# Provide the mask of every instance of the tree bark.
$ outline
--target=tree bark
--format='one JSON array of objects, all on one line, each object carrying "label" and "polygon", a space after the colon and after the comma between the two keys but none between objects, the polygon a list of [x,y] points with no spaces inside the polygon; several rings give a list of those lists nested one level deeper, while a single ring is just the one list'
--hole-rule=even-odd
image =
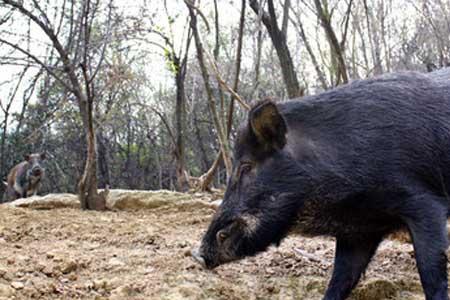
[{"label": "tree bark", "polygon": [[175,76],[176,86],[176,105],[175,109],[176,123],[176,143],[175,147],[176,157],[176,166],[177,188],[178,191],[185,191],[189,188],[189,184],[188,179],[186,175],[185,156],[184,128],[186,125],[186,108],[185,87],[184,83],[185,79],[186,69],[187,60],[185,59],[181,63],[179,58],[175,56],[176,60],[175,65],[177,69]]},{"label": "tree bark", "polygon": [[92,108],[92,102],[90,102],[86,112],[87,116],[86,142],[87,140],[87,156],[84,171],[79,183],[78,186],[79,197],[82,209],[93,210],[106,210],[106,200],[103,194],[99,194],[97,188],[97,161],[96,138],[93,121]]},{"label": "tree bark", "polygon": [[[235,69],[235,74],[233,86],[233,90],[238,93],[239,82],[239,78],[241,66],[242,46],[243,40],[243,36],[245,21],[245,16],[246,0],[242,0],[241,7],[241,11],[239,27],[238,40],[237,48],[236,52]],[[235,99],[235,96],[232,96],[230,102],[228,110],[227,129],[227,137],[228,139],[232,129]]]},{"label": "tree bark", "polygon": [[98,156],[98,162],[99,166],[98,167],[100,175],[99,178],[99,187],[103,187],[104,188],[111,185],[110,178],[110,173],[108,159],[108,148],[106,144],[106,141],[101,131],[97,130],[97,134]]}]

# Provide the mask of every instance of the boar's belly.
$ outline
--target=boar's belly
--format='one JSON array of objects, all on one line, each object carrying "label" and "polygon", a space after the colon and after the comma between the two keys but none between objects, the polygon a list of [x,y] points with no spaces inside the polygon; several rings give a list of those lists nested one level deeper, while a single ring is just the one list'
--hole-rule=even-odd
[{"label": "boar's belly", "polygon": [[381,232],[388,233],[398,229],[403,226],[399,219],[382,213],[371,210],[365,210],[349,207],[342,207],[337,204],[328,204],[323,202],[311,201],[305,205],[299,213],[297,222],[292,231],[308,236],[316,236],[320,235],[337,236],[355,236]]}]

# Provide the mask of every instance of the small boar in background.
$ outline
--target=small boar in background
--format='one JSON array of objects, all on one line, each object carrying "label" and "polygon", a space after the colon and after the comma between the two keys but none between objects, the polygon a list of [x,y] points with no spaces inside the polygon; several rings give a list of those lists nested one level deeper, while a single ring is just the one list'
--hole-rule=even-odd
[{"label": "small boar in background", "polygon": [[247,122],[242,124],[235,143],[233,169],[223,201],[204,236],[200,248],[192,251],[193,257],[206,268],[211,269],[223,264],[257,254],[272,244],[276,245],[293,229],[309,236],[332,236],[336,238],[334,269],[324,300],[345,300],[359,280],[384,237],[390,233],[404,227],[408,229],[413,241],[416,261],[421,281],[427,300],[447,300],[447,256],[448,239],[446,226],[450,203],[448,192],[450,188],[450,68],[425,75],[413,72],[387,75],[372,79],[357,81],[317,95],[280,103],[265,101],[254,106],[249,113]]},{"label": "small boar in background", "polygon": [[12,168],[7,177],[7,184],[4,202],[13,201],[20,198],[25,198],[37,194],[40,184],[44,176],[45,170],[43,166],[43,162],[46,158],[45,153],[36,153],[24,156],[25,160]]}]

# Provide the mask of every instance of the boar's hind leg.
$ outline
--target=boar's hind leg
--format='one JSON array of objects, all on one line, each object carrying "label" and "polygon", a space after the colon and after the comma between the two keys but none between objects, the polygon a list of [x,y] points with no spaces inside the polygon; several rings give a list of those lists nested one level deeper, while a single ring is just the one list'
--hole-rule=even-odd
[{"label": "boar's hind leg", "polygon": [[416,207],[409,210],[409,215],[403,218],[408,228],[413,241],[414,248],[417,266],[419,271],[421,281],[427,300],[448,300],[447,289],[447,261],[446,252],[448,245],[448,239],[446,226],[447,222],[447,208],[442,205],[443,202],[434,201],[433,197],[423,198],[425,197],[416,197],[412,203]]},{"label": "boar's hind leg", "polygon": [[351,291],[358,282],[362,273],[363,273],[370,261],[383,237],[383,234],[375,234],[371,237],[357,238],[353,239],[349,238],[337,238],[334,268],[333,272],[324,300],[339,300],[344,299],[349,295]]}]

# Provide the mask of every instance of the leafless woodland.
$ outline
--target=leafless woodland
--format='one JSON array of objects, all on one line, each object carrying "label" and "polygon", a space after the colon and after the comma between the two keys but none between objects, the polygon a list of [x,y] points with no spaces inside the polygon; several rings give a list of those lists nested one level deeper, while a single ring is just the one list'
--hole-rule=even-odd
[{"label": "leafless woodland", "polygon": [[316,93],[358,79],[401,70],[430,71],[450,64],[450,2],[443,0],[230,0],[144,0],[134,1],[112,0],[0,0],[0,175],[5,178],[9,169],[27,153],[45,151],[48,157],[46,178],[42,192],[78,192],[83,209],[102,209],[102,194],[97,191],[107,185],[114,188],[143,189],[206,190],[224,185],[232,166],[232,148],[236,130],[252,102],[267,97],[282,100]]}]

